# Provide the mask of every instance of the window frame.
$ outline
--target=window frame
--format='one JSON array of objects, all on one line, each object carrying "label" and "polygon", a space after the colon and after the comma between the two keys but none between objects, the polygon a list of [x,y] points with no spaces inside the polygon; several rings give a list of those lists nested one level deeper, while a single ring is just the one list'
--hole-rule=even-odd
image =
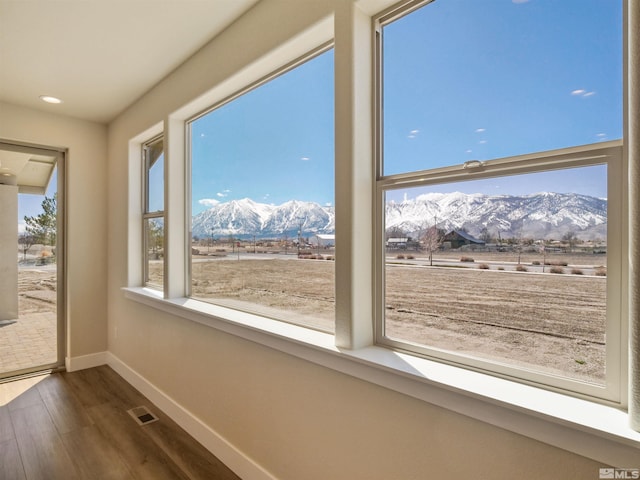
[{"label": "window frame", "polygon": [[[142,196],[142,213],[141,217],[142,223],[141,229],[142,233],[142,286],[161,291],[164,291],[164,284],[158,284],[149,281],[149,260],[148,256],[149,248],[149,223],[155,219],[162,219],[163,223],[163,244],[166,244],[166,221],[165,214],[166,196],[163,191],[163,209],[152,211],[149,208],[149,196],[150,192],[149,179],[149,174],[152,167],[149,152],[151,145],[162,141],[163,147],[163,156],[165,153],[165,141],[164,134],[162,133],[141,144],[142,160],[142,186],[141,190]],[[162,171],[164,179],[166,167]]]},{"label": "window frame", "polygon": [[[627,183],[627,170],[623,148],[623,140],[617,140],[480,161],[468,161],[461,164],[438,167],[430,169],[384,175],[383,142],[384,129],[383,120],[383,27],[429,4],[434,0],[413,0],[398,5],[373,17],[374,45],[374,89],[375,154],[374,211],[375,219],[373,228],[375,281],[374,306],[374,336],[376,345],[515,381],[613,405],[626,406],[627,381],[624,367],[628,362],[628,350],[624,348],[627,330],[623,321],[624,315],[623,266],[624,232],[628,232],[628,220],[626,215],[627,195],[619,186]],[[600,164],[607,164],[608,213],[607,238],[607,312],[605,356],[605,385],[601,386],[566,377],[562,377],[497,361],[458,354],[425,345],[392,339],[385,336],[385,193],[394,189],[425,186],[539,172]]]},{"label": "window frame", "polygon": [[[218,302],[206,298],[194,297],[192,289],[193,262],[192,237],[192,223],[193,219],[192,208],[192,197],[191,184],[193,176],[192,154],[193,130],[193,124],[198,120],[243,96],[294,70],[298,67],[334,49],[334,40],[325,42],[255,81],[250,83],[195,114],[185,119],[184,123],[185,135],[185,164],[186,170],[185,181],[187,185],[185,200],[186,221],[188,225],[185,246],[186,250],[185,297],[197,301],[227,308],[241,312],[263,316],[281,322],[289,323],[314,330],[332,334],[321,328],[304,322],[294,322],[286,318],[282,318],[275,315],[271,316],[261,311],[262,304],[255,304],[256,308],[243,308],[239,306],[230,307],[224,302]],[[334,332],[335,330],[335,317],[337,298],[334,304]],[[334,209],[336,202],[336,193],[334,184]],[[335,169],[336,160],[334,155],[333,161]],[[290,309],[287,313],[297,313]],[[335,268],[337,260],[333,262]],[[335,275],[334,277],[334,291],[335,289]]]},{"label": "window frame", "polygon": [[[375,321],[376,343],[382,346],[412,353],[418,355],[531,384],[618,404],[622,401],[621,368],[626,359],[622,346],[622,306],[621,279],[622,237],[616,233],[623,231],[625,218],[622,214],[622,198],[621,189],[613,187],[623,182],[622,141],[612,141],[606,143],[492,160],[475,164],[463,164],[424,171],[379,177],[376,183],[376,218],[380,229],[375,233],[376,247],[376,271],[379,282],[376,298]],[[606,342],[605,349],[606,365],[604,387],[575,379],[548,374],[531,368],[518,367],[487,359],[470,357],[407,341],[395,340],[385,336],[385,229],[385,193],[399,188],[418,187],[447,183],[574,168],[607,164],[608,201],[607,232],[607,285]]]},{"label": "window frame", "polygon": [[[620,404],[612,404],[523,383],[495,375],[374,344],[373,309],[377,293],[374,274],[375,206],[376,119],[376,20],[413,5],[419,7],[425,1],[359,0],[357,5],[350,2],[336,4],[335,12],[283,42],[272,45],[262,56],[223,70],[208,83],[196,84],[199,90],[186,92],[181,103],[170,102],[164,112],[141,121],[136,132],[130,132],[128,150],[128,185],[127,272],[122,289],[124,300],[154,310],[166,321],[191,322],[271,349],[445,409],[609,465],[634,463],[640,445],[640,434],[637,430],[637,413],[626,408],[634,392],[624,391]],[[336,334],[332,335],[307,328],[199,301],[186,297],[189,243],[189,174],[185,157],[189,148],[185,123],[188,118],[236,92],[254,79],[267,78],[290,59],[295,59],[328,41],[334,42],[335,56],[336,202],[343,202],[336,219],[341,262],[336,274]],[[143,287],[141,275],[141,190],[140,145],[165,129],[165,254],[165,292]],[[637,319],[629,317],[628,306],[623,302],[623,337],[628,337],[629,329],[637,329]],[[622,264],[623,300],[628,300],[629,266]],[[625,82],[625,139],[628,131],[630,97]],[[626,170],[629,156],[637,150],[631,142],[623,147],[623,160]],[[616,185],[623,193],[625,215],[631,208],[626,185]],[[628,230],[621,233],[625,256],[629,247]],[[622,366],[623,389],[629,367],[625,362]],[[629,5],[625,0],[624,21],[629,22]],[[639,33],[630,24],[626,28],[635,37]],[[625,50],[632,43],[625,35]],[[630,59],[625,55],[625,69]]]}]

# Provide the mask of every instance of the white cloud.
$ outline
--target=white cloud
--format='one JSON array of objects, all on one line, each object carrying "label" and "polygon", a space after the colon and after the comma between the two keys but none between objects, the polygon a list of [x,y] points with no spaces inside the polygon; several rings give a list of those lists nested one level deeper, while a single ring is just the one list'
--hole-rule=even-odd
[{"label": "white cloud", "polygon": [[487,142],[487,140],[483,140],[479,141],[479,144],[486,144]]},{"label": "white cloud", "polygon": [[210,207],[214,206],[220,203],[220,201],[215,199],[201,199],[197,202],[200,204],[205,206]]},{"label": "white cloud", "polygon": [[419,130],[417,129],[413,129],[415,130],[411,130],[410,133],[410,134],[415,135],[419,133]]},{"label": "white cloud", "polygon": [[571,95],[576,96],[585,97],[589,97],[594,95],[597,93],[594,91],[588,91],[585,89],[577,89],[572,91],[571,90]]},{"label": "white cloud", "polygon": [[472,150],[471,149],[467,149],[466,152],[467,153],[472,153]]},{"label": "white cloud", "polygon": [[304,157],[299,158],[303,161],[309,161],[310,159],[310,157],[302,156]]},{"label": "white cloud", "polygon": [[474,131],[477,133],[481,133],[486,131],[486,129],[484,128],[478,128]]},{"label": "white cloud", "polygon": [[606,137],[607,134],[605,133],[599,133],[595,135],[598,137]]},{"label": "white cloud", "polygon": [[517,4],[522,4],[527,3],[530,1],[528,0],[512,0],[512,3]]}]

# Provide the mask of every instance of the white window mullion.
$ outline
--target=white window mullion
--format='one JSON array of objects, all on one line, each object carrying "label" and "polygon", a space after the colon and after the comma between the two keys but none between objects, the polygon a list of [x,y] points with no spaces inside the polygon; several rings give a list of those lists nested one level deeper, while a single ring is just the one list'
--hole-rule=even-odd
[{"label": "white window mullion", "polygon": [[372,308],[372,246],[371,237],[373,216],[371,195],[373,180],[372,144],[371,79],[371,18],[350,2],[344,2],[335,16],[335,95],[336,206],[336,325],[336,345],[345,348],[358,348],[373,344]]},{"label": "white window mullion", "polygon": [[186,280],[187,248],[185,231],[189,230],[186,213],[185,172],[185,130],[184,121],[169,117],[165,123],[165,218],[165,273],[164,292],[165,298],[186,297]]}]

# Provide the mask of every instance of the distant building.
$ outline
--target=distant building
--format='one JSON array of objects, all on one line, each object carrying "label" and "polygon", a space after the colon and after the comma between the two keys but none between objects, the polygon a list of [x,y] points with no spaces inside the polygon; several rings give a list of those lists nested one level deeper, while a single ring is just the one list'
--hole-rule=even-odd
[{"label": "distant building", "polygon": [[409,239],[407,238],[389,238],[386,243],[387,248],[396,249],[406,249]]},{"label": "distant building", "polygon": [[315,236],[317,240],[317,245],[321,247],[328,248],[333,247],[335,244],[335,235],[333,234],[318,234]]},{"label": "distant building", "polygon": [[448,243],[452,249],[457,249],[463,246],[467,245],[471,245],[484,246],[485,242],[472,236],[466,232],[458,230],[453,230],[446,234],[443,239],[443,242]]}]

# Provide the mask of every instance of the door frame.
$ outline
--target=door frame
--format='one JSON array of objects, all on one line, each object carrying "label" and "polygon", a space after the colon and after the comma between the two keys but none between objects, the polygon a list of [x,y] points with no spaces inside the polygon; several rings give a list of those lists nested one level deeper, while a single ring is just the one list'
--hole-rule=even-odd
[{"label": "door frame", "polygon": [[54,363],[33,366],[9,372],[0,372],[0,382],[17,377],[30,375],[38,373],[64,370],[67,346],[67,243],[66,239],[67,225],[67,167],[66,163],[68,150],[64,148],[46,146],[14,141],[0,138],[0,150],[46,155],[56,157],[57,178],[56,189],[57,193],[56,210],[56,283],[57,358]]}]

